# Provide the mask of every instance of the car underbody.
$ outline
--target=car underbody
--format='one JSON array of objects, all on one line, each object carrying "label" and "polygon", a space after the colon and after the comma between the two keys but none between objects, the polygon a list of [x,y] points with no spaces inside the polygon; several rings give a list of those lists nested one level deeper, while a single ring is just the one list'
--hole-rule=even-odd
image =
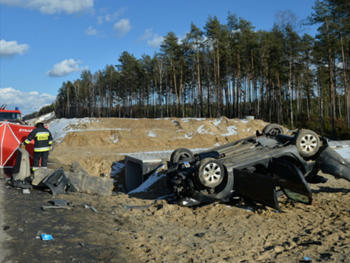
[{"label": "car underbody", "polygon": [[284,134],[282,127],[276,124],[268,124],[261,133],[257,131],[255,136],[250,137],[236,141],[195,154],[184,148],[177,149],[172,153],[169,165],[168,173],[173,189],[174,195],[178,203],[183,206],[192,206],[202,204],[208,204],[216,202],[228,202],[233,199],[242,198],[247,199],[281,210],[277,197],[284,194],[290,199],[310,205],[312,201],[312,192],[308,184],[312,182],[321,182],[323,178],[316,174],[320,171],[350,181],[350,164],[329,146],[326,138],[319,136],[311,130],[301,130],[295,131],[290,134]]}]

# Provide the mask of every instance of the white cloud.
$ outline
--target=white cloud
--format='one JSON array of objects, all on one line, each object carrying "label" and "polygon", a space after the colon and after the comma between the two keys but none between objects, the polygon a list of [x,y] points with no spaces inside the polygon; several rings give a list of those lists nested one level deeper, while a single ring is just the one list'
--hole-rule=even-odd
[{"label": "white cloud", "polygon": [[101,25],[103,23],[104,19],[104,17],[103,16],[99,16],[97,17],[98,23],[97,21],[98,25]]},{"label": "white cloud", "polygon": [[0,104],[7,104],[7,109],[15,109],[15,107],[19,107],[20,111],[22,112],[22,116],[28,114],[32,113],[39,110],[43,107],[51,104],[55,101],[56,97],[45,93],[40,95],[37,91],[33,91],[28,93],[24,92],[9,87],[0,89],[0,99],[1,97]]},{"label": "white cloud", "polygon": [[72,59],[68,59],[70,60],[64,60],[61,62],[57,64],[55,64],[53,68],[48,71],[45,75],[47,76],[54,77],[58,77],[65,76],[73,72],[82,71],[83,69],[87,69],[87,67],[81,68],[79,68],[79,64],[83,63],[81,62],[83,61],[75,61]]},{"label": "white cloud", "polygon": [[148,28],[150,29],[146,29],[144,34],[139,37],[137,41],[140,42],[150,38],[153,36],[153,28]]},{"label": "white cloud", "polygon": [[159,47],[162,42],[163,42],[164,38],[165,37],[160,36],[157,34],[155,34],[152,39],[148,40],[147,41],[148,45],[154,48],[155,48]]},{"label": "white cloud", "polygon": [[85,34],[88,35],[90,35],[100,37],[105,37],[105,35],[104,31],[98,31],[90,26],[89,28],[85,30]]},{"label": "white cloud", "polygon": [[87,10],[93,11],[94,1],[96,0],[0,0],[0,4],[6,4],[11,6],[15,6],[25,8],[39,9],[41,13],[54,14],[64,12],[68,14],[84,11],[89,11]]},{"label": "white cloud", "polygon": [[163,42],[164,38],[156,33],[157,34],[153,34],[153,28],[148,28],[150,29],[146,29],[144,34],[139,37],[137,41],[139,42],[147,40],[147,44],[152,47],[155,48],[159,47],[162,42]]},{"label": "white cloud", "polygon": [[117,37],[122,37],[126,35],[131,29],[133,27],[131,27],[129,19],[121,19],[121,20],[114,24],[113,30],[115,31]]},{"label": "white cloud", "polygon": [[110,22],[115,20],[124,13],[127,8],[123,7],[125,8],[122,8],[117,11],[111,15],[112,14],[108,14],[101,16],[97,16],[98,24],[100,25],[105,22]]},{"label": "white cloud", "polygon": [[0,39],[0,57],[10,57],[15,55],[18,54],[22,55],[23,54],[29,50],[30,46],[26,44],[18,44],[17,41],[6,41],[2,39],[1,41]]}]

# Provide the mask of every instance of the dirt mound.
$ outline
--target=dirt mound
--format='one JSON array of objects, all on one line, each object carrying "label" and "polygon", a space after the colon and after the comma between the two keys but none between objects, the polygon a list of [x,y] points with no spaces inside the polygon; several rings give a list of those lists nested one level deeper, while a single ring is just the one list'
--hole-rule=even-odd
[{"label": "dirt mound", "polygon": [[171,151],[181,147],[192,149],[204,148],[202,149],[210,148],[243,138],[254,135],[257,130],[261,131],[268,123],[258,120],[251,120],[229,119],[225,117],[217,119],[184,118],[144,119],[99,118],[69,119],[64,119],[56,120],[51,126],[55,138],[54,149],[50,155],[51,158],[57,162],[68,165],[76,160],[90,173],[94,175],[109,174],[111,170],[111,166],[113,162],[124,159],[125,154],[129,153],[159,151]]}]

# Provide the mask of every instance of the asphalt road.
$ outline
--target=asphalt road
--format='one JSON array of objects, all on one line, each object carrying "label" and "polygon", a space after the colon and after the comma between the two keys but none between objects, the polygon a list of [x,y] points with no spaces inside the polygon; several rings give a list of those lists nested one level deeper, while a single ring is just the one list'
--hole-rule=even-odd
[{"label": "asphalt road", "polygon": [[[103,211],[103,206],[98,205],[99,196],[87,195],[78,193],[62,194],[54,197],[48,189],[30,189],[30,194],[24,194],[23,190],[7,186],[4,177],[0,181],[0,263],[53,262],[51,263],[76,262],[138,262],[124,257],[117,240],[112,236],[106,239],[106,235],[100,236],[100,232],[99,227],[104,226],[106,218],[113,216],[110,211]],[[54,200],[63,200],[68,201],[73,205],[67,209],[43,209],[47,206],[52,207],[50,203]],[[40,234],[48,234],[52,236],[54,240],[43,240]],[[87,204],[91,204],[94,201],[94,206],[99,212],[92,211]],[[103,197],[101,197],[101,205],[103,205]]]},{"label": "asphalt road", "polygon": [[8,255],[9,251],[10,250],[5,249],[4,245],[6,241],[8,241],[11,239],[9,235],[8,236],[5,230],[4,231],[5,225],[5,218],[4,199],[4,192],[5,188],[4,187],[5,179],[4,175],[1,174],[1,170],[0,172],[0,262],[3,262],[5,257]]}]

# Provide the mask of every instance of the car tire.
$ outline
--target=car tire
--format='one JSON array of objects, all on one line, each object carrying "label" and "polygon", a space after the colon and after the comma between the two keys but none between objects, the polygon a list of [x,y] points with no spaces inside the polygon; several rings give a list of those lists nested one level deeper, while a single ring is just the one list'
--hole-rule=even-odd
[{"label": "car tire", "polygon": [[262,133],[265,135],[269,135],[267,134],[274,136],[285,133],[283,131],[283,129],[280,125],[276,124],[272,124],[274,123],[270,124],[269,124],[263,128]]},{"label": "car tire", "polygon": [[300,130],[295,136],[295,145],[300,155],[304,157],[311,157],[317,153],[320,147],[320,140],[317,134],[314,132],[310,130]]},{"label": "car tire", "polygon": [[211,158],[205,158],[207,159],[203,159],[197,169],[196,174],[197,180],[203,187],[208,188],[214,188],[218,186],[222,182],[225,175],[225,172],[223,164],[219,161],[215,159]]},{"label": "car tire", "polygon": [[177,148],[171,155],[170,160],[171,164],[173,164],[177,163],[181,160],[191,158],[195,157],[194,156],[194,154],[189,150],[185,148]]}]

